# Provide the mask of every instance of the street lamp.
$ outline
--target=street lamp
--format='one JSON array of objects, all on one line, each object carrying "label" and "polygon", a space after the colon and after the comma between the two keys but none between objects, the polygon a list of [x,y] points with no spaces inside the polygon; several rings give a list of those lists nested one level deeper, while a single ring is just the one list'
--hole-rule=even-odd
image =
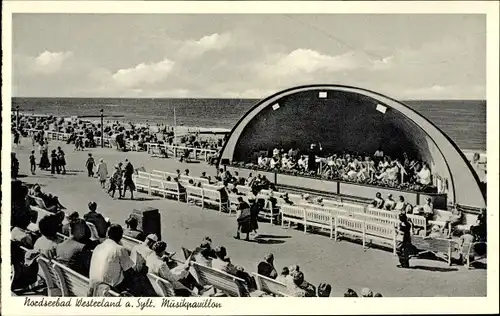
[{"label": "street lamp", "polygon": [[16,126],[19,131],[19,105],[16,105]]},{"label": "street lamp", "polygon": [[101,146],[103,149],[104,145],[104,134],[103,129],[104,131],[103,124],[103,110],[102,107],[100,111],[101,121]]}]

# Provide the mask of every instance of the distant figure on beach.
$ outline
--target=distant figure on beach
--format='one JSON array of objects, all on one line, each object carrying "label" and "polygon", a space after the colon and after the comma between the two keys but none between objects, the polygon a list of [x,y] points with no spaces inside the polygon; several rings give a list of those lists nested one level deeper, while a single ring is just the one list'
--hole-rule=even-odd
[{"label": "distant figure on beach", "polygon": [[56,171],[58,175],[59,173],[60,175],[60,169],[57,154],[55,148],[51,153],[51,174],[54,174]]},{"label": "distant figure on beach", "polygon": [[62,169],[62,174],[66,174],[66,170],[65,168],[66,164],[65,155],[64,151],[60,148],[62,147],[58,147],[57,150],[58,160],[58,164]]},{"label": "distant figure on beach", "polygon": [[97,167],[97,174],[102,188],[105,188],[105,182],[108,175],[107,165],[106,164],[103,159],[104,158],[100,158],[99,161],[99,163]]},{"label": "distant figure on beach", "polygon": [[30,162],[30,168],[32,175],[35,175],[36,167],[36,163],[35,152],[33,149],[29,158]]},{"label": "distant figure on beach", "polygon": [[126,163],[124,173],[124,181],[123,196],[124,198],[126,192],[128,188],[131,194],[131,198],[133,201],[133,192],[135,189],[135,185],[133,181],[132,177],[134,173],[134,168],[130,161],[126,158],[125,163]]},{"label": "distant figure on beach", "polygon": [[88,156],[88,158],[86,162],[86,167],[88,171],[88,177],[92,177],[94,176],[94,172],[93,169],[95,165],[95,163],[94,158],[93,158],[91,153],[89,153]]}]

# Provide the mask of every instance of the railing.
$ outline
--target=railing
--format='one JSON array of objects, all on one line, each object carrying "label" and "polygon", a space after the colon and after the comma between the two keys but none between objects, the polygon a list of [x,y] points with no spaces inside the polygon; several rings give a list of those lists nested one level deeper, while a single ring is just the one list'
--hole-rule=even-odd
[{"label": "railing", "polygon": [[217,150],[203,148],[199,148],[182,146],[178,146],[165,144],[151,143],[145,143],[148,153],[152,153],[154,150],[158,151],[161,149],[171,152],[175,158],[178,156],[183,154],[183,151],[188,150],[190,151],[190,156],[192,155],[195,160],[199,160],[201,158],[206,161],[209,155],[217,154]]}]

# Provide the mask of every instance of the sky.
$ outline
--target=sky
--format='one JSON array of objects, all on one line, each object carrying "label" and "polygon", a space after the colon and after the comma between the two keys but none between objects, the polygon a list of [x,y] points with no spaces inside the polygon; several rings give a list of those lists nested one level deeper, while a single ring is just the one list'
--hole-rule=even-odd
[{"label": "sky", "polygon": [[484,15],[400,15],[334,14],[298,15],[274,14],[246,15],[226,14],[222,15],[154,14],[68,14],[13,14],[12,72],[12,95],[19,97],[158,97],[263,98],[280,90],[303,84],[346,84],[373,90],[398,99],[486,99],[486,19]]}]

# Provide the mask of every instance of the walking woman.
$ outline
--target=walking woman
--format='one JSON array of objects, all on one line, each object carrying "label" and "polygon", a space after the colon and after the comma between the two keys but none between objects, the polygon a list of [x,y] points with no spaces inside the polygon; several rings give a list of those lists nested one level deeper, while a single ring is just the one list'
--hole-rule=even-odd
[{"label": "walking woman", "polygon": [[400,268],[409,268],[409,256],[413,249],[413,246],[411,242],[411,225],[407,218],[406,213],[399,213],[399,221],[397,229],[398,229],[398,237],[397,253],[400,264],[398,267]]},{"label": "walking woman", "polygon": [[60,171],[58,158],[55,148],[51,153],[51,174],[54,174],[56,171],[58,175],[59,173],[60,175]]},{"label": "walking woman", "polygon": [[45,170],[49,168],[50,166],[50,162],[48,156],[48,144],[41,140],[40,143],[40,150],[41,156],[40,163],[39,165],[40,169]]},{"label": "walking woman", "polygon": [[100,158],[99,163],[97,167],[97,174],[102,188],[105,188],[105,182],[108,175],[107,165],[106,164],[103,160],[104,159]]}]

